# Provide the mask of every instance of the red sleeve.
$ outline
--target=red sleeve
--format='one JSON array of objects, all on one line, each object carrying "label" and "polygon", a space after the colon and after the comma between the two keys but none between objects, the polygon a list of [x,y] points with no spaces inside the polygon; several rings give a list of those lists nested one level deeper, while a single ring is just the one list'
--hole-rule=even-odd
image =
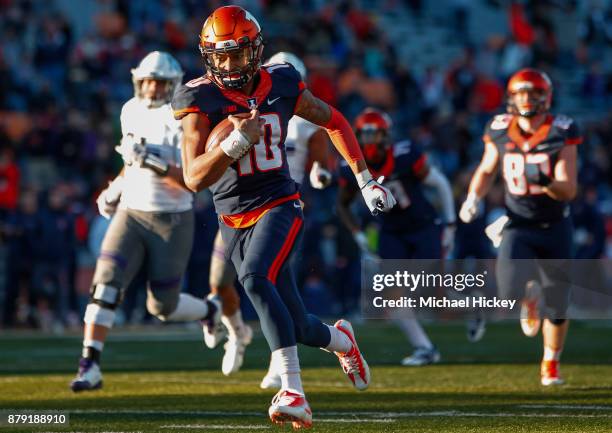
[{"label": "red sleeve", "polygon": [[354,133],[350,125],[344,116],[333,107],[329,105],[331,112],[331,116],[329,121],[324,125],[319,125],[325,128],[332,142],[336,148],[349,165],[354,173],[357,169],[357,162],[364,159],[361,150]]}]

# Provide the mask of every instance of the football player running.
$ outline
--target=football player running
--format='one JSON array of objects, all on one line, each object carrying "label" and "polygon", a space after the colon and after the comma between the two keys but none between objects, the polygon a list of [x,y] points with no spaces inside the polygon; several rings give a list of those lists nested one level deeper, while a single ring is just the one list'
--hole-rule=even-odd
[{"label": "football player running", "polygon": [[[372,108],[367,108],[355,118],[354,129],[369,169],[376,178],[384,177],[383,185],[391,190],[398,202],[393,210],[380,216],[381,229],[379,235],[378,256],[383,259],[439,259],[452,250],[456,225],[454,204],[451,187],[445,176],[436,168],[429,165],[425,155],[418,146],[407,140],[391,144],[391,119],[386,113]],[[411,310],[401,317],[393,317],[414,348],[413,354],[403,359],[400,364],[407,366],[421,366],[439,362],[440,354],[428,337]],[[339,182],[340,186],[337,208],[342,221],[352,233],[355,241],[365,255],[371,254],[367,239],[350,210],[350,206],[359,190],[346,164],[341,162]],[[432,187],[439,197],[444,219],[444,228],[440,226],[437,212],[424,195],[424,187]]]},{"label": "football player running", "polygon": [[[575,197],[577,188],[576,147],[582,140],[575,122],[569,117],[549,113],[553,90],[550,78],[542,71],[527,68],[519,71],[512,76],[507,85],[507,114],[497,115],[487,124],[483,138],[485,147],[482,159],[472,178],[466,199],[461,208],[459,216],[466,223],[473,221],[479,213],[479,203],[489,190],[500,166],[505,183],[505,202],[507,214],[497,260],[498,291],[503,298],[523,298],[523,292],[537,281],[542,289],[544,319],[542,326],[544,352],[541,364],[541,382],[544,386],[563,384],[558,365],[568,328],[567,312],[570,286],[566,266],[553,266],[546,260],[536,263],[536,259],[566,260],[571,258],[573,230],[568,203]],[[521,319],[523,331],[530,336],[537,335],[541,322],[537,303],[529,293],[522,305],[526,316]],[[519,261],[513,259],[529,259]]]},{"label": "football player running", "polygon": [[[297,428],[312,426],[312,414],[302,387],[296,343],[323,348],[336,354],[345,373],[357,389],[365,390],[370,382],[369,368],[357,345],[351,323],[341,319],[333,326],[325,325],[316,317],[307,313],[297,289],[289,258],[301,235],[303,216],[296,183],[290,178],[284,143],[289,120],[294,114],[326,129],[336,147],[351,166],[370,210],[387,212],[396,204],[391,192],[372,178],[348,122],[338,111],[313,96],[306,88],[298,72],[288,62],[262,67],[263,39],[260,26],[251,14],[238,6],[225,6],[215,10],[204,23],[200,38],[200,47],[208,73],[180,87],[173,100],[175,116],[183,120],[183,170],[186,185],[193,191],[211,187],[226,251],[238,272],[238,278],[254,306],[281,377],[282,386],[269,407],[270,420],[280,424],[289,421]],[[216,146],[204,151],[211,129],[227,116],[234,126],[233,132]],[[249,117],[239,117],[231,114],[248,113]]]},{"label": "football player running", "polygon": [[135,94],[121,109],[122,143],[117,149],[124,159],[124,167],[121,172],[100,195],[97,200],[100,213],[107,218],[113,217],[102,244],[93,279],[90,302],[85,311],[83,351],[77,375],[70,385],[74,392],[97,389],[102,386],[100,358],[109,329],[113,326],[115,311],[122,299],[124,291],[144,263],[148,268],[147,310],[163,321],[180,321],[203,320],[204,327],[215,327],[220,318],[220,304],[214,300],[203,300],[180,292],[182,277],[187,265],[193,241],[194,221],[192,207],[193,194],[185,187],[182,176],[180,143],[182,136],[182,126],[174,118],[170,103],[174,90],[181,81],[183,73],[177,61],[168,53],[155,51],[147,55],[136,68],[131,70]]},{"label": "football player running", "polygon": [[[252,334],[251,328],[243,322],[240,310],[240,299],[234,284],[236,277],[236,272],[231,261],[225,257],[225,247],[220,231],[215,238],[209,273],[210,297],[219,296],[221,300],[223,313],[220,325],[209,331],[205,329],[205,340],[208,347],[215,348],[227,334],[228,338],[224,346],[225,351],[222,363],[222,372],[227,375],[237,372],[243,363],[246,346],[251,342]],[[305,168],[312,161],[309,179],[312,186],[317,189],[323,189],[329,185],[333,175],[325,169],[327,158],[328,136],[324,129],[298,116],[293,116],[289,121],[287,135],[285,139],[285,147],[290,175],[299,186],[305,181]],[[304,63],[294,54],[280,51],[271,57],[265,64],[289,63],[299,72],[302,79],[306,80],[306,69]],[[271,366],[261,383],[261,388],[281,388],[280,377]]]}]

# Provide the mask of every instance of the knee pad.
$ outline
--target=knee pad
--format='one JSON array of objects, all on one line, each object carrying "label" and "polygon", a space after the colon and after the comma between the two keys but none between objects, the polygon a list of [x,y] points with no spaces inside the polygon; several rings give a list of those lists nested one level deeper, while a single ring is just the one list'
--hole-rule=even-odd
[{"label": "knee pad", "polygon": [[565,323],[567,319],[549,319],[549,320],[553,325],[558,326],[559,326]]},{"label": "knee pad", "polygon": [[113,325],[116,313],[113,309],[106,308],[96,303],[90,303],[87,307],[85,312],[84,319],[84,323],[87,324],[102,326],[110,329]]},{"label": "knee pad", "polygon": [[101,307],[113,310],[119,305],[122,299],[123,293],[120,289],[111,285],[99,283],[94,285],[91,289],[90,296],[90,302],[101,306]]}]

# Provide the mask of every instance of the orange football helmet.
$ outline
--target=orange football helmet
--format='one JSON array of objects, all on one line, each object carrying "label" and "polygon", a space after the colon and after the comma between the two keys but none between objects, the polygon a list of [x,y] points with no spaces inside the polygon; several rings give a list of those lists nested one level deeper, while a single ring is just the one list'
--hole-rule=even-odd
[{"label": "orange football helmet", "polygon": [[[524,117],[530,117],[547,112],[550,108],[552,100],[553,87],[552,82],[546,73],[533,68],[525,68],[515,73],[510,79],[507,86],[507,111],[512,114],[517,114]],[[525,94],[521,97],[519,94]]]},{"label": "orange football helmet", "polygon": [[390,135],[392,124],[391,118],[384,112],[374,108],[366,108],[355,118],[354,123],[355,134],[358,141],[363,150],[364,155],[367,161],[371,162],[386,149],[389,143]]},{"label": "orange football helmet", "polygon": [[238,6],[224,6],[216,9],[206,20],[201,31],[199,47],[207,69],[207,74],[212,81],[220,87],[228,89],[240,89],[249,82],[260,68],[263,51],[263,39],[260,26],[256,19],[246,10]]}]

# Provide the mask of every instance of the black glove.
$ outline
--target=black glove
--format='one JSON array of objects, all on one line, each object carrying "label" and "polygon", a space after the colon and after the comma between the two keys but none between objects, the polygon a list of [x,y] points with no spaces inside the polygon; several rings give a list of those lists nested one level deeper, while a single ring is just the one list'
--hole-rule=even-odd
[{"label": "black glove", "polygon": [[551,184],[553,179],[549,176],[543,173],[540,169],[539,164],[529,163],[525,163],[525,175],[528,183],[531,184],[545,187]]}]

